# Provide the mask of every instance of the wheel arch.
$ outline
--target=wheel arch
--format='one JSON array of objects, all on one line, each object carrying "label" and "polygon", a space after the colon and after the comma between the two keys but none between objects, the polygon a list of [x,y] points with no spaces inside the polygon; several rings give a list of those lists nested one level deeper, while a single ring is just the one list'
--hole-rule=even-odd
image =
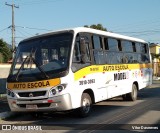
[{"label": "wheel arch", "polygon": [[95,102],[95,98],[94,93],[92,89],[88,88],[89,89],[84,90],[82,94],[84,93],[88,93],[90,95],[93,105]]},{"label": "wheel arch", "polygon": [[139,89],[139,85],[137,81],[134,81],[133,84],[135,84],[137,88],[137,92]]}]

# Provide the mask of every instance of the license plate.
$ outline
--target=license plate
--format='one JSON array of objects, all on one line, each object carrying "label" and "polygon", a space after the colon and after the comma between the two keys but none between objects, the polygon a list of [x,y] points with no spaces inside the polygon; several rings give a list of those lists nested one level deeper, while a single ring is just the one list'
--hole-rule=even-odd
[{"label": "license plate", "polygon": [[26,105],[26,109],[37,109],[38,108],[37,105]]}]

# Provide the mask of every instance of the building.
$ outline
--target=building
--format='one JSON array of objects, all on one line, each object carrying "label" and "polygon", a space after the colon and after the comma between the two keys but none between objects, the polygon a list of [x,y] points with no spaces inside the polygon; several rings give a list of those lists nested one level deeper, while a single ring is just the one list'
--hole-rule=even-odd
[{"label": "building", "polygon": [[156,76],[160,77],[160,44],[150,44],[150,51],[152,56],[153,62],[153,72],[154,76]]}]

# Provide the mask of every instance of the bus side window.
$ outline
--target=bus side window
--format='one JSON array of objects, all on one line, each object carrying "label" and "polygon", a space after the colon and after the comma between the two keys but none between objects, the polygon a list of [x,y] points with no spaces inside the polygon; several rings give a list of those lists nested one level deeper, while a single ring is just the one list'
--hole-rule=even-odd
[{"label": "bus side window", "polygon": [[150,61],[149,55],[148,52],[149,51],[147,45],[148,44],[139,43],[135,43],[136,45],[136,52],[138,55],[138,62],[141,63],[149,63]]},{"label": "bus side window", "polygon": [[141,54],[142,52],[141,57],[142,63],[149,63],[150,62],[148,54],[147,44],[141,44]]},{"label": "bus side window", "polygon": [[108,38],[108,42],[109,50],[112,51],[119,51],[118,44],[118,40],[113,38]]},{"label": "bus side window", "polygon": [[110,50],[106,51],[106,57],[107,61],[105,61],[109,64],[117,64],[123,62],[121,61],[122,59],[123,54],[120,52],[118,51],[121,51],[122,48],[121,47],[120,41],[114,38],[110,38],[110,37],[106,40],[108,40],[107,44],[108,42],[108,49]]},{"label": "bus side window", "polygon": [[102,43],[102,38],[101,37],[97,35],[93,35],[92,37],[93,53],[95,64],[105,64],[104,55]]},{"label": "bus side window", "polygon": [[141,48],[140,43],[135,42],[137,43],[135,43],[136,48],[136,52],[139,53],[141,52]]},{"label": "bus side window", "polygon": [[122,51],[127,52],[133,52],[133,46],[132,42],[124,40],[121,41],[122,47]]}]

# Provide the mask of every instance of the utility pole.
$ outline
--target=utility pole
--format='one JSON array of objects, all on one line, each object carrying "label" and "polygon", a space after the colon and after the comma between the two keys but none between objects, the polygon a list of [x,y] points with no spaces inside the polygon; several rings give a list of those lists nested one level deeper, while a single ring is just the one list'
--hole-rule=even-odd
[{"label": "utility pole", "polygon": [[19,6],[16,6],[12,0],[12,4],[7,4],[7,3],[6,1],[5,5],[12,7],[12,27],[11,25],[12,29],[12,52],[13,50],[12,58],[14,58],[15,42],[15,30],[14,17],[14,8],[19,8]]}]

